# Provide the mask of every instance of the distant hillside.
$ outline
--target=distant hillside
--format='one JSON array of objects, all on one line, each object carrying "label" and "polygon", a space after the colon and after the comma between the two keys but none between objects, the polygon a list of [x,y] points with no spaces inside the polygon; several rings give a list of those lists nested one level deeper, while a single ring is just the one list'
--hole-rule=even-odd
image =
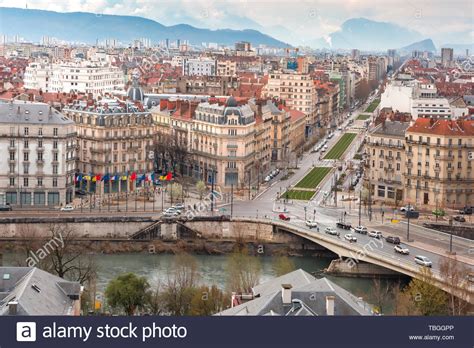
[{"label": "distant hillside", "polygon": [[165,26],[155,21],[141,17],[109,15],[101,15],[80,12],[62,13],[49,11],[0,7],[0,26],[2,34],[13,35],[17,34],[28,40],[38,42],[44,35],[58,38],[63,40],[90,43],[95,43],[97,39],[102,40],[108,38],[114,38],[125,43],[129,43],[138,38],[149,38],[154,42],[166,39],[174,40],[178,39],[187,40],[194,44],[200,44],[204,42],[215,42],[221,44],[231,45],[238,41],[248,41],[255,45],[263,44],[275,47],[287,47],[285,43],[255,30],[233,30],[229,29],[215,30],[203,29],[184,24],[169,26]]},{"label": "distant hillside", "polygon": [[410,44],[413,40],[422,39],[421,34],[415,31],[410,30],[389,22],[380,22],[374,21],[364,18],[355,18],[347,20],[343,23],[340,30],[329,35],[328,38],[319,40],[319,46],[337,49],[348,49],[357,48],[361,50],[372,51],[377,51],[404,46]]},{"label": "distant hillside", "polygon": [[436,48],[432,40],[430,39],[426,39],[421,41],[413,43],[407,46],[403,47],[399,49],[400,53],[405,53],[410,54],[411,52],[416,50],[421,51],[427,51],[435,53],[436,52]]}]

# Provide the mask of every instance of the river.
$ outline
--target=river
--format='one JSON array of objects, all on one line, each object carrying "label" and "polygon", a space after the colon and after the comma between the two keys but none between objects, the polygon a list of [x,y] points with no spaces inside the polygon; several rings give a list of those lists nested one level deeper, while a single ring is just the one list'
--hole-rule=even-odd
[{"label": "river", "polygon": [[[166,254],[97,254],[91,255],[97,266],[98,270],[97,291],[102,292],[109,281],[120,274],[127,272],[132,272],[147,278],[152,285],[165,281],[173,262],[174,255]],[[227,256],[203,255],[195,255],[200,276],[200,283],[208,285],[217,285],[220,289],[225,289],[227,277],[226,272]],[[356,296],[362,296],[367,302],[371,303],[371,289],[373,285],[373,280],[363,278],[325,276]],[[296,267],[311,273],[319,272],[329,265],[331,259],[308,257],[290,257]],[[272,265],[276,258],[271,256],[259,256],[262,266],[260,283],[275,277]],[[8,253],[3,256],[4,265],[16,265],[15,261],[19,255]],[[388,279],[382,281],[394,286],[398,280]],[[389,299],[384,307],[388,309],[393,307],[393,302]]]}]

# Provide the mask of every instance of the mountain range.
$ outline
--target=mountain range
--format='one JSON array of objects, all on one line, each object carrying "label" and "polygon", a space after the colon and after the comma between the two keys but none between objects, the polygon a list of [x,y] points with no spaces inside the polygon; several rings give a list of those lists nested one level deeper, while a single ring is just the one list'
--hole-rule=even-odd
[{"label": "mountain range", "polygon": [[[174,40],[178,39],[187,40],[193,44],[200,44],[204,42],[213,42],[226,45],[232,45],[238,41],[250,41],[254,47],[261,44],[273,47],[287,47],[292,44],[269,35],[269,33],[288,40],[298,37],[292,31],[285,27],[280,25],[265,27],[246,17],[239,16],[232,21],[222,21],[235,29],[220,29],[212,30],[184,24],[166,26],[156,21],[142,17],[117,15],[106,15],[82,12],[69,12],[65,13],[40,10],[0,7],[0,33],[10,36],[18,35],[30,41],[39,42],[42,36],[48,36],[71,42],[79,42],[91,44],[111,38],[127,44],[138,38],[150,38],[153,43],[167,39]],[[311,39],[311,33],[308,32],[307,46],[318,49],[341,49],[346,50],[357,48],[363,51],[384,51],[391,48],[400,49],[405,52],[416,49],[420,50],[437,51],[431,39],[425,38],[418,32],[405,28],[393,23],[375,21],[364,18],[353,18],[345,21],[338,30],[322,38]],[[472,53],[474,45],[445,44],[438,47],[453,47],[457,53],[463,54],[468,47]],[[235,22],[236,20],[241,24],[240,28],[253,28],[240,30]]]},{"label": "mountain range", "polygon": [[204,42],[213,42],[232,46],[237,41],[248,41],[255,45],[263,44],[274,47],[286,47],[288,44],[253,29],[242,30],[222,29],[214,30],[198,28],[185,24],[166,26],[155,21],[141,17],[112,15],[99,15],[91,13],[79,12],[62,13],[50,11],[0,7],[0,33],[8,35],[18,35],[32,41],[39,42],[42,36],[48,36],[72,42],[95,43],[97,39],[114,38],[125,43],[129,43],[138,38],[150,38],[154,42],[167,39],[173,40],[180,39],[185,39],[194,44],[200,44]]}]

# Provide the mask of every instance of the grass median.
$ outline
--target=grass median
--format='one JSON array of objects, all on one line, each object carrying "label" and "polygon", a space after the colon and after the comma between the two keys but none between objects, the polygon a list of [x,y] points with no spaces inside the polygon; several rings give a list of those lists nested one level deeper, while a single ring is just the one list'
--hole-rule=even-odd
[{"label": "grass median", "polygon": [[331,149],[325,156],[324,159],[340,159],[340,158],[344,153],[352,142],[353,141],[357,134],[353,133],[345,133],[339,140]]},{"label": "grass median", "polygon": [[330,172],[331,168],[329,167],[315,167],[302,179],[295,185],[296,188],[315,189],[328,173]]},{"label": "grass median", "polygon": [[283,198],[297,200],[304,200],[308,201],[312,198],[316,191],[310,190],[288,190],[290,191],[286,191],[283,195]]}]

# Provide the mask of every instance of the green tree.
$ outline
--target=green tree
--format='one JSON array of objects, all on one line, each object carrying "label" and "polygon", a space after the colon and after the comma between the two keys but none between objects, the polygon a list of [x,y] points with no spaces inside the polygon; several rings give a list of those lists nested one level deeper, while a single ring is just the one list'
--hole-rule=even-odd
[{"label": "green tree", "polygon": [[181,200],[183,193],[183,189],[181,184],[179,183],[172,183],[169,188],[170,199],[171,201],[171,196],[174,203]]},{"label": "green tree", "polygon": [[261,263],[258,257],[248,255],[248,250],[244,248],[233,253],[228,257],[227,268],[228,277],[227,282],[228,289],[232,292],[249,293],[254,286],[258,284],[261,272]]},{"label": "green tree", "polygon": [[221,311],[228,307],[230,304],[230,296],[221,291],[217,286],[213,285],[212,287],[204,286],[195,289],[194,295],[191,301],[191,315],[204,316],[209,316]]},{"label": "green tree", "polygon": [[291,259],[286,256],[281,256],[276,258],[273,264],[273,269],[276,275],[277,276],[281,276],[291,272],[295,270],[295,268],[296,268],[294,263]]},{"label": "green tree", "polygon": [[413,278],[405,290],[406,294],[408,294],[410,298],[421,315],[425,315],[429,316],[436,315],[445,315],[447,312],[447,294],[433,284],[433,276],[431,272],[428,268],[422,268],[420,271],[420,279]]},{"label": "green tree", "polygon": [[139,277],[133,273],[128,273],[117,276],[118,277],[110,281],[106,289],[105,294],[108,304],[114,309],[119,310],[123,310],[127,315],[132,316],[138,308],[143,308],[147,301],[149,285],[145,277]]},{"label": "green tree", "polygon": [[196,184],[196,190],[198,191],[199,195],[199,199],[202,200],[203,198],[204,193],[207,191],[207,185],[202,181],[198,181]]}]

